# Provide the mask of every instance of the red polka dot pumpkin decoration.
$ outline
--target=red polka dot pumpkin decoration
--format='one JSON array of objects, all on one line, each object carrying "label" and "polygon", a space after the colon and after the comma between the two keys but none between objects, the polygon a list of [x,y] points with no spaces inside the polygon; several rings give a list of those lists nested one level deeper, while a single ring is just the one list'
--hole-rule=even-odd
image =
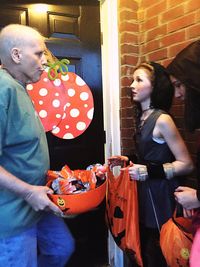
[{"label": "red polka dot pumpkin decoration", "polygon": [[67,139],[72,139],[79,136],[87,129],[91,122],[93,118],[94,108],[94,103],[92,94],[89,87],[87,85],[76,73],[69,72],[65,75],[58,74],[58,77],[53,81],[48,78],[48,74],[45,70],[42,75],[40,80],[36,83],[27,85],[27,90],[33,102],[35,108],[39,116],[44,127],[45,131],[50,131],[56,136],[60,138]]}]

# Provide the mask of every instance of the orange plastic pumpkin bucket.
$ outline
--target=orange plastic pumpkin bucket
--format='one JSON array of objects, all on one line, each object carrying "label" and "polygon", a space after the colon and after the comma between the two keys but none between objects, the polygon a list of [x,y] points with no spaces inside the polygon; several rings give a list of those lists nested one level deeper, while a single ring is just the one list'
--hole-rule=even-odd
[{"label": "orange plastic pumpkin bucket", "polygon": [[[105,180],[102,184],[94,189],[92,189],[88,191],[75,194],[62,195],[56,194],[50,194],[48,195],[51,200],[63,211],[64,215],[71,215],[76,214],[83,213],[95,208],[102,202],[104,198],[106,193],[106,189],[107,181]],[[47,185],[49,186],[49,182]]]}]

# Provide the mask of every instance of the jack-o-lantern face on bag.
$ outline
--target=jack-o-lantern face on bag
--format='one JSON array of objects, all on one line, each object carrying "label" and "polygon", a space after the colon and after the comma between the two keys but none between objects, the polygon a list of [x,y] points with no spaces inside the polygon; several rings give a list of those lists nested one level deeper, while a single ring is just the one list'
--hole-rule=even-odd
[{"label": "jack-o-lantern face on bag", "polygon": [[124,251],[129,255],[129,257],[137,262],[139,266],[143,266],[140,251],[139,223],[138,216],[137,188],[136,181],[132,181],[130,180],[128,171],[122,171],[118,177],[114,177],[113,173],[109,169],[107,172],[108,180],[107,178],[108,186],[106,208],[107,222],[108,226],[117,245]]}]

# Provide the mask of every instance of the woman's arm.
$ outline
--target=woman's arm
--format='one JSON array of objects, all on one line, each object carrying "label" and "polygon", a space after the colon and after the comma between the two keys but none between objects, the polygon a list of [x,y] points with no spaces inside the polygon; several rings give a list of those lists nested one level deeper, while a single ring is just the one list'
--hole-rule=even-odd
[{"label": "woman's arm", "polygon": [[194,168],[193,163],[186,146],[174,122],[170,116],[166,114],[162,114],[158,119],[157,121],[153,132],[153,136],[158,138],[162,138],[165,140],[173,154],[175,158],[175,161],[171,163],[173,167],[173,169],[175,176],[178,175],[184,175],[190,173],[193,169]]},{"label": "woman's arm", "polygon": [[131,178],[135,180],[144,181],[148,178],[159,178],[170,179],[174,177],[174,176],[183,175],[190,173],[194,169],[193,164],[190,156],[186,146],[180,134],[171,117],[166,114],[162,114],[158,119],[156,123],[155,127],[153,131],[153,138],[161,138],[165,140],[169,147],[175,158],[175,161],[171,163],[159,164],[151,164],[145,165],[135,164],[129,168],[129,173]]}]

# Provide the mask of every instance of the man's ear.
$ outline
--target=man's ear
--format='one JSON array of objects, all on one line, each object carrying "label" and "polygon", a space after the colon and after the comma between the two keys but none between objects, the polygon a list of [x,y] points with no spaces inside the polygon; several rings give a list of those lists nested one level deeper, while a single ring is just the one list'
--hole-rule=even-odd
[{"label": "man's ear", "polygon": [[11,56],[13,60],[16,64],[19,64],[21,60],[21,55],[22,57],[20,49],[15,47],[13,48],[12,48],[11,52]]}]

